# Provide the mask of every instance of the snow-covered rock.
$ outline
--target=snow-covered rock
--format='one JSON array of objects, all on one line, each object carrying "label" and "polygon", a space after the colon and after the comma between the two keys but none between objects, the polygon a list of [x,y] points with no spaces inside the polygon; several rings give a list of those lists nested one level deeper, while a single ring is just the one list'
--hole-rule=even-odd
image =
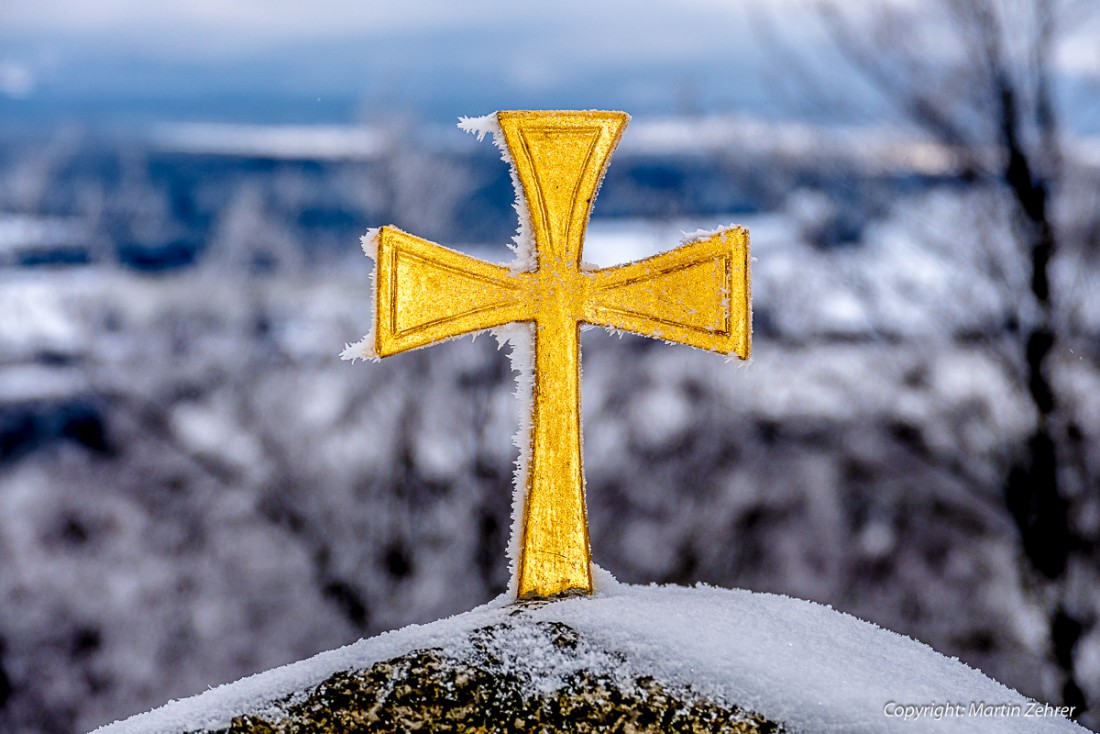
[{"label": "snow-covered rock", "polygon": [[[355,677],[392,689],[411,670],[437,669],[456,699],[470,692],[467,678],[446,673],[455,666],[470,666],[463,675],[494,676],[519,686],[537,711],[540,701],[557,700],[574,690],[612,692],[603,698],[667,707],[670,698],[704,717],[717,706],[756,730],[802,732],[1015,732],[1028,733],[1085,731],[1050,708],[1034,702],[965,665],[915,641],[818,604],[777,595],[711,588],[640,587],[617,584],[604,574],[598,595],[541,604],[511,605],[506,597],[453,618],[397,630],[233,683],[97,730],[101,734],[225,730],[235,719],[238,730],[273,722],[320,708],[326,716],[334,707],[362,705],[364,697],[318,697]],[[384,708],[371,708],[375,722],[386,716]],[[501,722],[501,730],[512,730],[516,721]],[[365,699],[372,704],[378,700],[368,691]]]}]

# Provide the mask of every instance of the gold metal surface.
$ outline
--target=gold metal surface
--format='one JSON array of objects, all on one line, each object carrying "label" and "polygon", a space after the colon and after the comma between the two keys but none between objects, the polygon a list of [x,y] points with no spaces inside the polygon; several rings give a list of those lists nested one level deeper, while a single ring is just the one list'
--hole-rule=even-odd
[{"label": "gold metal surface", "polygon": [[585,322],[746,358],[750,353],[749,247],[747,230],[733,227],[636,263],[595,270],[580,267],[584,236],[596,190],[629,117],[621,112],[549,112],[517,111],[496,114],[529,211],[537,264],[534,270],[516,273],[505,267],[489,264],[387,226],[378,233],[375,351],[379,358],[459,335],[513,322],[533,322],[535,335],[532,433],[517,582],[518,598],[544,598],[592,591],[581,449],[579,328]]}]

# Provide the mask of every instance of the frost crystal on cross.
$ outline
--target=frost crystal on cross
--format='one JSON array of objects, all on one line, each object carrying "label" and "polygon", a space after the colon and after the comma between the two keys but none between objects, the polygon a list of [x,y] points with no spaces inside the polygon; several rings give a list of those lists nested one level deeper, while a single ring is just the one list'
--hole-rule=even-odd
[{"label": "frost crystal on cross", "polygon": [[518,535],[513,584],[518,599],[545,598],[593,591],[585,502],[580,423],[580,326],[588,323],[745,358],[750,355],[751,327],[748,231],[737,227],[706,233],[672,251],[622,266],[594,269],[581,266],[584,236],[595,195],[629,117],[623,112],[581,111],[510,111],[462,124],[469,129],[492,132],[513,172],[521,221],[514,268],[490,264],[387,226],[364,237],[365,250],[376,260],[373,332],[345,352],[345,357],[384,357],[468,333],[519,323],[529,323],[531,368],[529,435],[520,436],[521,456],[513,534]]}]

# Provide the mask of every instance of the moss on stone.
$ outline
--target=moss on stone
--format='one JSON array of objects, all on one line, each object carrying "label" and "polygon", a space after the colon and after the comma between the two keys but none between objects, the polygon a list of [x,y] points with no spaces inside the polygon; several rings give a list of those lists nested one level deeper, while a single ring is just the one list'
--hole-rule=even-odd
[{"label": "moss on stone", "polygon": [[[740,707],[702,697],[689,687],[668,685],[649,676],[633,676],[623,673],[625,658],[612,651],[599,650],[584,640],[577,631],[561,623],[529,622],[517,626],[507,622],[480,629],[471,634],[469,648],[459,655],[436,649],[419,650],[376,664],[365,670],[335,673],[305,695],[273,704],[267,711],[238,716],[224,732],[231,734],[282,734],[376,732],[651,732],[757,734],[784,732],[782,727]],[[530,654],[533,660],[514,660],[516,649]]]}]

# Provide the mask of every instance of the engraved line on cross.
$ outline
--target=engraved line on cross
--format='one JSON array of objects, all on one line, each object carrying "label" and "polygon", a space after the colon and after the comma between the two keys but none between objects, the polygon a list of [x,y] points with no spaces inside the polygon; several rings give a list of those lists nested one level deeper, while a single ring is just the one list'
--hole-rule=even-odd
[{"label": "engraved line on cross", "polygon": [[532,395],[531,446],[516,579],[517,598],[544,598],[592,591],[591,563],[585,504],[581,438],[579,331],[583,322],[747,358],[750,350],[750,329],[748,232],[738,227],[715,233],[636,263],[593,270],[581,268],[583,239],[596,191],[629,117],[619,112],[499,112],[497,118],[529,211],[536,258],[535,269],[516,273],[387,226],[378,233],[374,354],[383,357],[465,334],[514,322],[533,323],[535,358]]}]

